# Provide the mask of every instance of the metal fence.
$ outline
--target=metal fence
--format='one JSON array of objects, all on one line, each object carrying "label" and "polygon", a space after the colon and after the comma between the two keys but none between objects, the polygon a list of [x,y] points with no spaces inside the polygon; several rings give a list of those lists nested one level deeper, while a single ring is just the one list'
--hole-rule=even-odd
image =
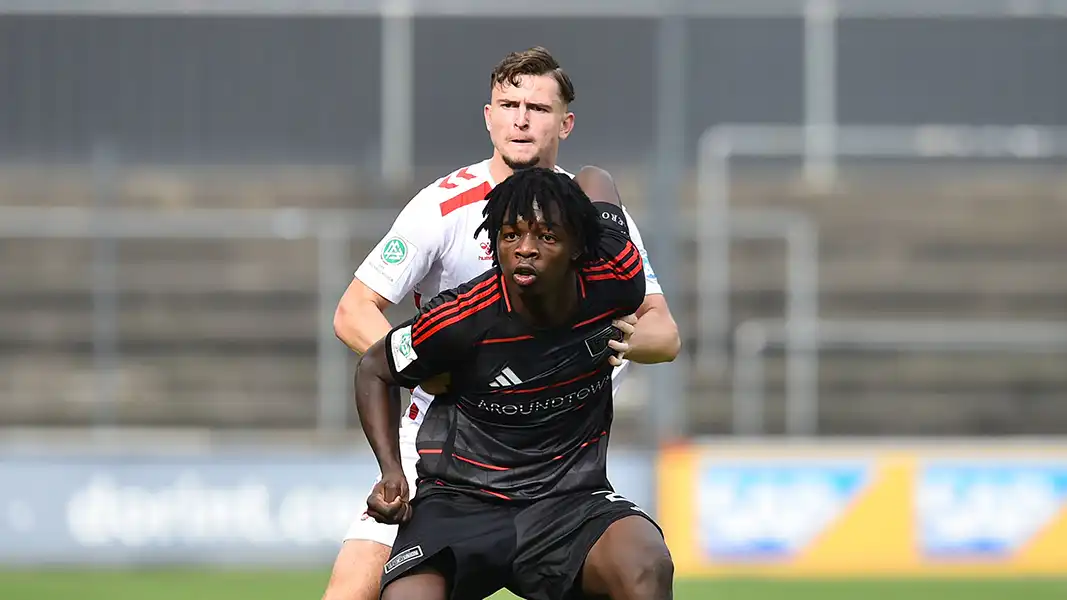
[{"label": "metal fence", "polygon": [[[281,209],[190,209],[167,211],[114,208],[0,208],[0,238],[21,243],[40,261],[16,272],[16,261],[5,261],[11,277],[4,288],[6,302],[9,391],[6,406],[12,421],[74,425],[159,424],[308,427],[337,431],[349,427],[350,353],[333,335],[332,318],[336,304],[354,269],[353,255],[366,253],[392,222],[395,212]],[[44,382],[51,375],[58,390]],[[64,267],[48,269],[57,260]]]},{"label": "metal fence", "polygon": [[[731,158],[805,156],[812,138],[825,139],[839,156],[884,159],[917,159],[928,163],[952,158],[1027,161],[1067,158],[1067,129],[1025,126],[1013,127],[973,127],[942,125],[907,127],[861,125],[826,129],[777,126],[728,124],[708,129],[700,140],[698,179],[698,217],[702,234],[697,244],[700,260],[698,288],[700,342],[695,363],[699,369],[723,373],[735,324],[730,315],[730,239],[738,232],[730,207]],[[887,335],[882,345],[906,350],[930,344],[930,331],[944,333],[943,345],[955,348],[968,339],[972,350],[1004,347],[1002,336],[1014,340],[1008,347],[1023,349],[1045,349],[1062,350],[1064,339],[1058,324],[998,322],[957,324],[931,320],[925,326],[906,321],[896,323],[891,319],[853,321],[853,327],[839,327],[820,321],[818,298],[818,226],[806,215],[780,215],[772,213],[763,220],[776,222],[788,244],[787,300],[784,323],[784,341],[787,352],[786,408],[788,432],[795,435],[814,435],[818,429],[818,357],[820,348],[826,343],[879,346],[879,332],[924,330],[905,338]],[[759,368],[739,360],[735,365],[735,432],[761,433],[762,399],[752,390]],[[737,324],[737,336],[744,350],[742,360],[758,354],[774,338],[757,321]],[[956,332],[961,330],[993,332],[969,337]],[[823,340],[823,326],[839,334]],[[750,211],[746,215],[751,221],[761,215]],[[952,321],[951,314],[940,317]]]}]

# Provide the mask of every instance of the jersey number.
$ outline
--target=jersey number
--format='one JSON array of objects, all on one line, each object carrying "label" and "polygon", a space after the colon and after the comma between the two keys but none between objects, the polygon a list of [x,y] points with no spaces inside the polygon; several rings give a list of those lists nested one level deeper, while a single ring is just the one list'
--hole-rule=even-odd
[{"label": "jersey number", "polygon": [[604,499],[610,502],[624,502],[630,504],[632,509],[642,513],[646,512],[628,499],[617,492],[605,491],[599,491],[593,493],[594,496],[598,495],[602,495]]}]

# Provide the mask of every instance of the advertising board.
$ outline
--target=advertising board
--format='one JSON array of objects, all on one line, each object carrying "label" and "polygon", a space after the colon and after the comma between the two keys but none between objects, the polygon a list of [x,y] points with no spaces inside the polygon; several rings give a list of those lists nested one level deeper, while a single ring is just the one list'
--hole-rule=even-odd
[{"label": "advertising board", "polygon": [[796,576],[1067,575],[1067,445],[1004,446],[1000,447],[888,444],[877,442],[867,445],[692,445],[666,449],[659,465],[659,513],[680,575],[769,575]]}]

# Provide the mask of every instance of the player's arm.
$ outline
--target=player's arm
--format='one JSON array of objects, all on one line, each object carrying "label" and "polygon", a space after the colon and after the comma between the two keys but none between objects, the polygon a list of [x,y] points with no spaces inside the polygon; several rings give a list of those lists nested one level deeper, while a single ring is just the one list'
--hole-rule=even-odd
[{"label": "player's arm", "polygon": [[458,317],[462,312],[455,291],[449,290],[432,299],[417,316],[390,330],[383,338],[371,345],[357,365],[355,380],[355,401],[363,429],[383,473],[398,473],[401,466],[399,446],[399,431],[401,407],[399,387],[414,387],[436,375],[449,372],[464,359],[475,343],[468,320]]},{"label": "player's arm", "polygon": [[617,303],[618,315],[623,316],[635,313],[645,297],[645,278],[643,274],[642,258],[630,237],[628,222],[622,206],[621,198],[609,173],[597,167],[586,166],[576,175],[575,180],[591,200],[601,215],[602,232],[597,247],[598,256],[596,263],[588,267],[586,277],[591,281],[611,281],[614,285],[613,295]]},{"label": "player's arm", "polygon": [[334,330],[337,337],[356,353],[363,353],[390,331],[391,326],[384,313],[390,304],[396,304],[414,289],[415,285],[424,278],[439,255],[444,244],[443,224],[439,211],[435,211],[436,205],[416,196],[400,213],[387,233],[359,267],[354,278],[338,303],[334,317]]},{"label": "player's arm", "polygon": [[653,269],[638,226],[627,212],[626,215],[631,239],[641,254],[646,285],[645,298],[635,314],[637,321],[634,332],[628,341],[630,348],[624,357],[640,364],[653,364],[673,361],[680,353],[681,343],[678,327],[672,315],[667,301]]},{"label": "player's arm", "polygon": [[671,313],[665,297],[661,294],[646,295],[635,315],[637,319],[633,333],[628,341],[630,348],[624,357],[634,362],[644,364],[653,364],[673,361],[680,353],[681,341],[677,325]]},{"label": "player's arm", "polygon": [[386,335],[370,346],[361,358],[356,369],[355,382],[355,402],[363,430],[378,462],[382,475],[403,474],[399,443],[399,433],[401,410],[400,389],[390,371],[387,355],[389,343]]},{"label": "player's arm", "polygon": [[369,287],[357,277],[353,279],[341,298],[336,308],[333,323],[335,335],[353,351],[362,354],[366,352],[377,341],[382,339],[391,329],[391,325],[384,314],[391,302]]},{"label": "player's arm", "polygon": [[[624,357],[637,363],[650,364],[673,361],[679,353],[681,343],[678,329],[665,298],[648,261],[639,230],[623,207],[630,239],[642,256],[645,282],[645,297],[635,313],[638,322],[634,325],[634,332],[628,341],[629,350]],[[586,167],[578,175],[576,179],[590,198],[622,206],[621,197],[609,173],[596,167]]]}]

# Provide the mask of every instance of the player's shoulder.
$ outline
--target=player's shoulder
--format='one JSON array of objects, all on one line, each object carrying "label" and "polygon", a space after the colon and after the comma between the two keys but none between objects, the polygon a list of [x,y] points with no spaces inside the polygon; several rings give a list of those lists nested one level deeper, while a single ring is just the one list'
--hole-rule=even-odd
[{"label": "player's shoulder", "polygon": [[439,178],[422,189],[413,197],[408,206],[428,216],[446,217],[482,201],[492,188],[488,170],[488,161],[482,161],[455,170]]},{"label": "player's shoulder", "polygon": [[420,310],[423,314],[439,312],[440,308],[444,306],[467,309],[484,308],[495,302],[503,299],[503,289],[499,279],[499,273],[497,269],[491,268],[479,275],[454,287],[442,291],[428,301],[424,302]]},{"label": "player's shoulder", "polygon": [[433,338],[451,345],[472,345],[496,326],[501,306],[505,301],[503,287],[499,282],[499,274],[496,269],[490,269],[472,280],[442,291],[421,306],[419,313],[412,324],[412,335],[416,345],[420,345]]}]

